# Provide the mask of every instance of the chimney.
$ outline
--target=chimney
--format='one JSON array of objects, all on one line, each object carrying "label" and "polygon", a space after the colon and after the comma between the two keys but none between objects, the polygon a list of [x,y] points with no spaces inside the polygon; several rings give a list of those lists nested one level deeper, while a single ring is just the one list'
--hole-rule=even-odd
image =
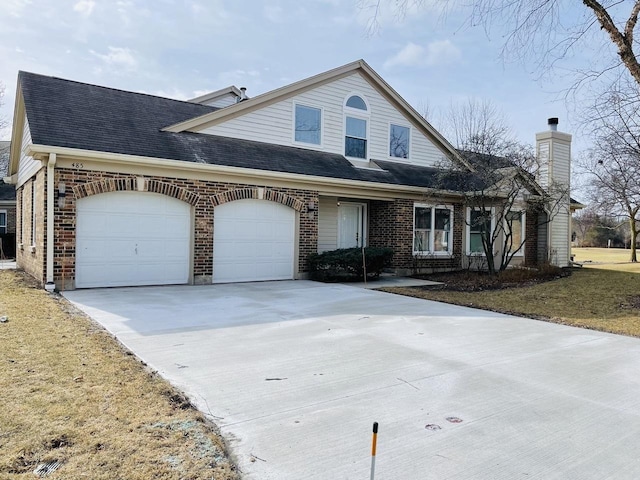
[{"label": "chimney", "polygon": [[571,147],[572,135],[556,130],[559,122],[557,117],[548,118],[548,130],[540,133],[536,134],[536,151],[538,163],[538,170],[536,174],[536,180],[538,184],[556,199],[553,203],[560,202],[553,211],[551,221],[545,226],[539,226],[538,259],[542,260],[540,254],[545,251],[548,259],[554,264],[563,267],[569,265],[570,255],[570,200],[569,195],[570,181]]}]

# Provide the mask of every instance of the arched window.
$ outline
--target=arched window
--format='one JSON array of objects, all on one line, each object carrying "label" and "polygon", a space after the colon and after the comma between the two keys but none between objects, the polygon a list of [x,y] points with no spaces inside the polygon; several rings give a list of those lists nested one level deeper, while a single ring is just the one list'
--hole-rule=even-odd
[{"label": "arched window", "polygon": [[367,103],[361,95],[349,95],[344,105],[345,156],[354,158],[367,159],[368,122],[369,110]]},{"label": "arched window", "polygon": [[346,105],[347,107],[354,108],[359,110],[368,111],[367,105],[365,101],[359,96],[357,95],[353,95],[347,100]]}]

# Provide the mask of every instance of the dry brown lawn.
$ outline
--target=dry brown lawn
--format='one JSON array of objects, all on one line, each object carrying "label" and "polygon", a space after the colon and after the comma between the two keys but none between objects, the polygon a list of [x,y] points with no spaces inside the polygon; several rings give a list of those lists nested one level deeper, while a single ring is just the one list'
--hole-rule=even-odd
[{"label": "dry brown lawn", "polygon": [[542,283],[514,288],[469,292],[449,291],[445,289],[439,290],[427,288],[396,288],[384,289],[388,292],[512,314],[598,330],[640,337],[640,264],[620,264],[616,270],[612,264],[602,268],[589,268],[575,269],[571,276]]},{"label": "dry brown lawn", "polygon": [[184,396],[130,354],[109,334],[61,298],[34,287],[26,276],[14,271],[0,270],[0,316],[8,315],[8,322],[0,324],[0,478],[38,478],[33,472],[43,464],[57,462],[61,465],[48,479],[203,479],[230,480],[240,478],[215,427],[189,403]]},{"label": "dry brown lawn", "polygon": [[575,255],[575,261],[583,264],[584,267],[624,271],[640,273],[640,263],[630,263],[631,250],[627,249],[613,249],[589,247],[574,248],[571,253]]}]

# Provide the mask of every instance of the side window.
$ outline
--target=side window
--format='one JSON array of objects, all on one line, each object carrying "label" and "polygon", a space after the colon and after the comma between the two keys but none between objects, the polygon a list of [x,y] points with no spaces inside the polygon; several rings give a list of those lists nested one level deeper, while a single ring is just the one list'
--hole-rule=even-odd
[{"label": "side window", "polygon": [[295,134],[294,138],[296,142],[307,143],[317,145],[321,145],[321,133],[322,113],[321,109],[297,104],[295,106]]},{"label": "side window", "polygon": [[469,233],[467,251],[472,254],[484,254],[482,236],[488,234],[492,231],[492,215],[490,210],[483,210],[473,209],[469,211],[468,224],[468,231]]},{"label": "side window", "polygon": [[32,194],[31,199],[32,224],[31,233],[31,245],[35,245],[36,239],[36,183],[35,176],[31,183],[31,190]]},{"label": "side window", "polygon": [[410,133],[410,128],[392,124],[390,125],[389,140],[389,156],[391,157],[409,159]]},{"label": "side window", "polygon": [[7,233],[7,211],[5,210],[0,210],[0,234],[3,234]]},{"label": "side window", "polygon": [[432,206],[416,204],[414,207],[414,242],[413,251],[414,255],[435,254],[450,254],[452,247],[451,236],[452,234],[453,206]]},{"label": "side window", "polygon": [[523,245],[523,241],[525,237],[525,231],[524,212],[518,211],[509,211],[505,216],[506,223],[505,228],[505,233],[511,234],[511,239],[510,244],[507,245],[510,254],[516,252],[515,255],[523,255],[525,251],[521,248]]},{"label": "side window", "polygon": [[345,156],[360,159],[367,159],[368,155],[368,133],[369,109],[365,100],[360,95],[352,95],[347,98],[344,107]]}]

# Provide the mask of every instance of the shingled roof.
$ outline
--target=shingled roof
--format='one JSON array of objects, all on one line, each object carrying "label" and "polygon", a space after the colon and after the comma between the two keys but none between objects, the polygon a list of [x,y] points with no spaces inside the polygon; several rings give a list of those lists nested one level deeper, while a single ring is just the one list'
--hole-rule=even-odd
[{"label": "shingled roof", "polygon": [[383,161],[374,161],[385,170],[356,168],[342,155],[306,149],[211,135],[185,132],[176,133],[161,131],[164,127],[214,111],[214,107],[145,94],[114,89],[20,71],[19,78],[33,143],[37,144],[216,165],[248,168],[260,170],[418,187],[433,187],[440,182],[437,169]]}]

